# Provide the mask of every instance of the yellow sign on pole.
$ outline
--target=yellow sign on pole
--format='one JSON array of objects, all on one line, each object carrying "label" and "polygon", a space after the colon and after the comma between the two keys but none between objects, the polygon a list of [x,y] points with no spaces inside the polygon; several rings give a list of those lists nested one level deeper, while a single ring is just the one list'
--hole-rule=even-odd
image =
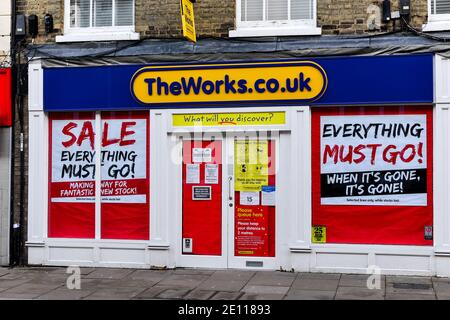
[{"label": "yellow sign on pole", "polygon": [[183,36],[189,40],[195,43],[196,41],[196,34],[195,25],[194,12],[193,3],[189,0],[180,0],[181,10],[181,18],[182,22]]}]

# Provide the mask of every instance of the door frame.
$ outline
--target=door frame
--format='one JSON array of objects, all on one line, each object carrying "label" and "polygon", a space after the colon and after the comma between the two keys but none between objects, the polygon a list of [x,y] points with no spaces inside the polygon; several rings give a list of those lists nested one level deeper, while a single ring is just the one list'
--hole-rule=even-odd
[{"label": "door frame", "polygon": [[[234,223],[235,208],[234,171],[234,145],[235,137],[241,139],[250,136],[251,139],[257,136],[261,130],[252,130],[251,132],[243,130],[223,131],[218,130],[212,133],[208,132],[208,136],[204,139],[195,136],[195,134],[185,132],[181,133],[172,133],[178,149],[179,162],[176,165],[176,186],[175,191],[176,203],[175,224],[176,228],[175,241],[175,261],[177,267],[198,268],[239,269],[273,270],[279,268],[279,260],[281,248],[279,211],[280,197],[276,196],[275,229],[275,257],[238,257],[234,256],[234,232],[235,228]],[[182,172],[183,162],[183,141],[206,141],[213,136],[216,141],[220,140],[222,144],[222,253],[220,256],[204,255],[187,255],[182,253],[183,203],[183,198],[182,194],[183,190]],[[263,139],[275,141],[275,163],[277,168],[280,168],[280,132],[274,129],[271,136]],[[262,266],[258,267],[246,264],[249,262],[262,262]],[[278,193],[279,179],[278,169],[275,184]],[[230,207],[230,202],[234,205]]]}]

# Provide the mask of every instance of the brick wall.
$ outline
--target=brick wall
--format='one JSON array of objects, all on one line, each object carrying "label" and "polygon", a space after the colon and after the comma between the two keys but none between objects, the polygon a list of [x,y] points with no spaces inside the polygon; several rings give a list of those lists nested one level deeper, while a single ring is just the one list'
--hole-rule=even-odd
[{"label": "brick wall", "polygon": [[[369,30],[367,24],[369,17],[373,12],[369,6],[373,5],[379,8],[379,13],[382,13],[382,0],[360,0],[356,1],[340,0],[317,0],[317,4],[318,25],[322,27],[322,34],[362,34],[368,32],[375,32],[378,30]],[[416,28],[420,29],[427,20],[427,0],[411,0],[411,25]],[[378,31],[393,31],[393,21],[386,23],[381,22]],[[391,11],[398,11],[398,1],[391,0]],[[396,26],[399,26],[398,21]]]},{"label": "brick wall", "polygon": [[[369,15],[368,10],[370,5],[378,6],[381,13],[381,6],[382,0],[360,0],[356,1],[342,0],[317,0],[318,25],[323,28],[323,34],[359,34],[367,32],[387,31],[392,30],[392,22],[380,25],[376,31],[369,31],[367,25]],[[179,0],[136,0],[136,31],[141,33],[142,37],[163,38],[174,38],[181,37],[181,26],[179,10]],[[234,28],[235,10],[235,1],[231,0],[222,1],[214,0],[199,0],[194,4],[197,33],[199,37],[220,37],[227,36],[229,30]],[[64,0],[18,0],[18,10],[22,13],[39,15],[39,34],[38,43],[54,41],[54,36],[63,32],[64,24]],[[427,19],[427,0],[411,0],[411,22],[414,27],[420,28]],[[47,13],[53,14],[55,33],[47,36],[44,32],[43,17]],[[397,0],[391,0],[392,10],[397,10]]]}]

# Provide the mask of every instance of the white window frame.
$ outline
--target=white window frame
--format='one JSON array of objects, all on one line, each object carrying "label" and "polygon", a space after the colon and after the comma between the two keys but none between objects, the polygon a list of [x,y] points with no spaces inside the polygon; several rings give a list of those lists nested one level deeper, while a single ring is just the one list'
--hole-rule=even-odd
[{"label": "white window frame", "polygon": [[[236,0],[236,29],[229,32],[229,37],[270,36],[283,36],[306,35],[321,35],[321,28],[317,26],[317,0],[313,0],[312,7],[312,19],[284,20],[247,21],[242,21],[241,16],[242,0]],[[263,14],[266,15],[265,4],[263,7]],[[288,1],[288,13],[290,13],[290,7]]]},{"label": "white window frame", "polygon": [[431,2],[437,0],[429,0],[427,1],[428,9],[428,21],[427,23],[423,25],[423,31],[426,32],[441,31],[450,30],[450,14],[436,14],[432,13],[431,6]]},{"label": "white window frame", "polygon": [[[133,2],[133,22],[131,26],[94,27],[71,27],[70,6],[70,0],[64,0],[64,35],[58,36],[56,38],[56,42],[73,42],[96,41],[134,40],[139,40],[140,37],[139,33],[135,32],[135,0]],[[115,16],[114,12],[115,2],[113,1],[112,19],[114,25]],[[92,11],[91,13],[91,25],[92,23]],[[92,4],[93,0],[91,0],[91,8]]]}]

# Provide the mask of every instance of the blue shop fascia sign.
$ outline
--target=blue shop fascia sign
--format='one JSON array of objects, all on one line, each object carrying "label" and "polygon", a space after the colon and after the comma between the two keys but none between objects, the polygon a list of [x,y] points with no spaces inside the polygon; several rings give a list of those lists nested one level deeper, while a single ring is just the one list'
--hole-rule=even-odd
[{"label": "blue shop fascia sign", "polygon": [[326,106],[428,104],[433,102],[433,54],[422,54],[418,55],[335,57],[262,61],[247,61],[137,65],[127,65],[44,68],[44,111],[53,111],[139,110],[157,108],[177,108],[259,106],[280,106],[299,105]]}]

